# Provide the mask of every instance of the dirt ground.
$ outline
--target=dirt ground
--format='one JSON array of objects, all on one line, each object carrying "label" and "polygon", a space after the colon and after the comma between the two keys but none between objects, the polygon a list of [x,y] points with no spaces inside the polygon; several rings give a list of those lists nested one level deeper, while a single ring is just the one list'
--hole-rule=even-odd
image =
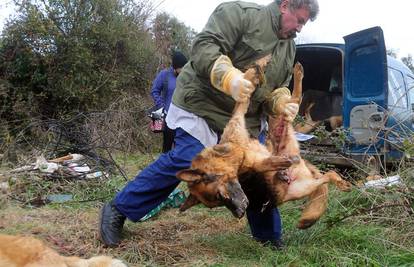
[{"label": "dirt ground", "polygon": [[107,254],[124,260],[131,266],[191,266],[195,266],[198,262],[202,262],[204,266],[209,262],[213,262],[217,257],[215,249],[202,242],[203,238],[225,232],[237,232],[246,234],[246,221],[234,219],[223,209],[213,211],[220,216],[210,216],[211,211],[207,209],[193,209],[192,212],[180,213],[176,208],[163,211],[156,217],[142,223],[127,223],[124,230],[124,240],[118,248],[105,248],[98,240],[97,230],[99,206],[85,209],[76,209],[60,207],[52,208],[47,207],[26,209],[10,204],[5,208],[0,210],[0,232],[12,234],[31,234],[45,241],[51,246],[64,255],[76,255],[82,257],[88,257],[100,254]]}]

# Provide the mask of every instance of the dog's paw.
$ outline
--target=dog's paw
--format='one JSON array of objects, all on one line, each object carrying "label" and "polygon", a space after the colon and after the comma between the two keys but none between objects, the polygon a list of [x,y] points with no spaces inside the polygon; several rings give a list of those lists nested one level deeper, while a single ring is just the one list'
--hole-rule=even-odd
[{"label": "dog's paw", "polygon": [[125,263],[120,260],[117,259],[113,259],[111,262],[109,267],[128,267]]},{"label": "dog's paw", "polygon": [[87,260],[87,264],[81,266],[96,267],[128,267],[124,262],[118,259],[113,259],[112,257],[106,256],[96,256]]},{"label": "dog's paw", "polygon": [[311,219],[302,219],[302,221],[301,219],[297,225],[297,229],[298,228],[303,230],[308,228],[315,224],[317,220]]},{"label": "dog's paw", "polygon": [[278,171],[275,175],[276,178],[282,181],[289,183],[291,182],[290,178],[286,170],[281,170],[283,171]]},{"label": "dog's paw", "polygon": [[347,192],[351,191],[352,187],[352,184],[350,182],[343,180],[339,181],[337,181],[336,184],[339,190],[346,192]]},{"label": "dog's paw", "polygon": [[271,167],[273,169],[278,171],[279,170],[284,170],[288,168],[293,164],[293,160],[291,158],[276,156],[271,156],[269,159],[269,164]]},{"label": "dog's paw", "polygon": [[302,80],[304,76],[304,69],[300,62],[297,62],[294,67],[293,71],[294,77],[295,79]]}]

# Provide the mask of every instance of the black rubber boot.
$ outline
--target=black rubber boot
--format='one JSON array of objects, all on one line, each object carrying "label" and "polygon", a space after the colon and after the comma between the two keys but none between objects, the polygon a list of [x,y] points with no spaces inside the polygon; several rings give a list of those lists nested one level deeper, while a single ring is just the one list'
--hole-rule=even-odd
[{"label": "black rubber boot", "polygon": [[121,235],[123,227],[126,217],[118,211],[113,203],[111,202],[105,204],[102,208],[100,215],[99,228],[99,232],[100,240],[106,245],[110,247],[115,247],[120,243],[121,239]]},{"label": "black rubber boot", "polygon": [[271,248],[274,250],[283,250],[285,247],[284,242],[280,239],[276,240],[273,240],[269,241],[270,243]]},{"label": "black rubber boot", "polygon": [[264,245],[262,246],[268,247],[274,250],[283,250],[285,246],[283,241],[281,240],[283,239],[273,240],[265,240],[255,239],[262,244]]}]

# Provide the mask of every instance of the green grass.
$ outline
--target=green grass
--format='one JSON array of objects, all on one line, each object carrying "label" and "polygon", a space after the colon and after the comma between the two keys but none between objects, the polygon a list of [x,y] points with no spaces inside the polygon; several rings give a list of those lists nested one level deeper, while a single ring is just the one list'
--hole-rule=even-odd
[{"label": "green grass", "polygon": [[[281,251],[274,251],[269,248],[264,247],[251,240],[247,230],[243,233],[212,236],[201,239],[204,243],[217,248],[220,256],[219,266],[414,266],[414,241],[412,237],[414,233],[413,214],[403,212],[410,209],[409,205],[393,206],[408,196],[399,194],[398,190],[392,189],[382,190],[360,190],[356,189],[349,193],[331,191],[329,207],[325,215],[313,226],[307,230],[298,230],[295,226],[300,216],[300,201],[286,204],[280,208],[284,226],[284,239],[287,247]],[[386,207],[388,202],[389,209],[375,209],[378,205]],[[406,239],[402,238],[408,235],[412,236]]]},{"label": "green grass", "polygon": [[219,253],[219,266],[401,266],[405,264],[409,266],[414,266],[414,248],[396,244],[386,235],[387,228],[375,225],[357,224],[351,222],[329,228],[324,224],[320,222],[309,229],[304,231],[295,229],[290,222],[298,217],[291,214],[286,214],[283,207],[281,211],[285,225],[284,239],[287,247],[281,251],[275,251],[267,247],[262,246],[253,241],[246,233],[226,234],[202,238],[201,242],[212,247],[216,247]]},{"label": "green grass", "polygon": [[[112,249],[103,247],[97,240],[97,224],[99,209],[103,202],[110,200],[126,183],[125,179],[120,175],[105,179],[73,181],[32,179],[34,177],[23,177],[18,180],[10,179],[12,191],[5,206],[0,207],[0,232],[13,234],[24,233],[34,234],[54,246],[53,240],[58,239],[69,248],[60,253],[78,255],[82,250],[82,256],[86,257],[98,254],[108,254],[125,260],[132,266],[337,266],[414,266],[414,237],[413,192],[411,187],[376,190],[355,189],[348,193],[331,190],[328,209],[322,218],[308,230],[298,230],[296,226],[303,205],[302,201],[287,203],[280,208],[284,226],[285,249],[278,252],[256,242],[252,239],[245,219],[237,220],[224,208],[209,209],[201,206],[195,207],[183,213],[179,213],[176,209],[165,210],[152,219],[142,223],[127,223],[125,229],[125,239],[121,247]],[[31,205],[29,200],[49,194],[73,194],[73,201],[60,204],[48,204],[38,207]],[[128,166],[128,176],[131,180],[136,172],[150,161],[151,157],[126,157],[122,162]],[[16,201],[13,196],[24,202]]]}]

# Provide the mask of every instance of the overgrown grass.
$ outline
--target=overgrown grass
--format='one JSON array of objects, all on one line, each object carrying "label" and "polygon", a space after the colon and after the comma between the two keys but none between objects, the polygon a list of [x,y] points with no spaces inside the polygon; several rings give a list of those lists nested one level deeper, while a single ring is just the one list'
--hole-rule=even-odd
[{"label": "overgrown grass", "polygon": [[[382,216],[383,220],[380,220],[373,215],[364,214],[364,216],[352,216],[331,226],[332,221],[348,214],[349,210],[346,204],[351,202],[357,195],[360,202],[365,194],[358,190],[355,190],[349,194],[336,192],[331,195],[329,208],[322,220],[307,230],[298,230],[295,226],[300,215],[300,210],[296,203],[289,203],[280,208],[283,217],[284,227],[284,239],[287,246],[283,251],[275,251],[252,242],[247,229],[245,233],[227,234],[201,239],[210,246],[217,247],[220,256],[218,262],[219,266],[414,266],[414,242],[412,238],[402,238],[414,234],[414,227],[412,223],[413,216],[408,220],[397,216],[400,222],[397,228],[392,213],[385,212]],[[368,206],[371,201],[369,199],[365,199]]]},{"label": "overgrown grass", "polygon": [[[344,193],[331,188],[329,206],[325,216],[308,230],[299,230],[295,227],[303,205],[302,201],[288,203],[280,207],[284,226],[284,240],[287,247],[281,251],[275,251],[254,241],[250,235],[246,220],[237,220],[224,208],[209,209],[199,206],[182,213],[174,209],[164,210],[157,216],[145,222],[139,223],[128,222],[125,227],[125,238],[120,247],[114,248],[104,248],[97,240],[98,213],[102,203],[113,198],[114,194],[123,187],[126,182],[121,175],[104,179],[72,181],[60,180],[45,180],[29,176],[11,179],[11,191],[8,196],[6,205],[0,209],[0,232],[14,234],[34,234],[65,255],[77,255],[87,257],[98,254],[106,254],[123,259],[131,266],[414,266],[414,251],[413,196],[411,171],[405,170],[404,186],[384,189],[365,189],[355,187],[352,192]],[[154,157],[127,157],[118,161],[126,169],[130,179]],[[49,194],[73,194],[73,201],[60,204],[48,204],[37,207],[30,202],[35,199]]]}]

